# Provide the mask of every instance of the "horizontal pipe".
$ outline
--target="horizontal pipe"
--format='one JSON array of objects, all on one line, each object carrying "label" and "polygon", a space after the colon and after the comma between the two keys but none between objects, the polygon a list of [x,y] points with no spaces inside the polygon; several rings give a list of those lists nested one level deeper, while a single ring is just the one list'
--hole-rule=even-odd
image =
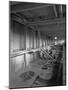
[{"label": "horizontal pipe", "polygon": [[29,53],[34,52],[32,53],[39,51],[41,49],[39,48],[35,48],[37,49],[26,50],[15,52],[12,54],[10,54],[10,58],[12,58],[18,56]]},{"label": "horizontal pipe", "polygon": [[52,20],[54,19],[50,20],[47,20],[35,22],[31,22],[25,23],[28,25],[26,26],[35,25],[41,25],[52,24],[56,24],[65,23],[65,18],[58,18],[56,19]]},{"label": "horizontal pipe", "polygon": [[27,26],[28,26],[41,25],[42,25],[55,24],[61,24],[66,23],[65,18],[55,18],[57,19],[47,20],[34,22],[23,22],[23,21],[19,19],[20,20],[15,19],[15,21],[16,21]]}]

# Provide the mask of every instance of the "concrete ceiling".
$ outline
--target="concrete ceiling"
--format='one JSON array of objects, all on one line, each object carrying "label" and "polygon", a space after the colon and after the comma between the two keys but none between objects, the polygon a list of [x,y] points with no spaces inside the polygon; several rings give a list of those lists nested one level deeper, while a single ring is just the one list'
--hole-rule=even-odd
[{"label": "concrete ceiling", "polygon": [[[52,36],[52,37],[56,36],[60,38],[61,36],[61,38],[65,38],[65,30],[66,32],[65,26],[66,28],[65,22],[66,24],[65,20],[62,19],[66,17],[65,14],[66,16],[66,6],[64,5],[48,4],[40,3],[34,3],[20,2],[10,2],[10,15],[11,13],[17,15],[16,20],[14,16],[14,18],[15,20],[23,24],[23,23],[27,24],[25,23],[30,23],[31,25],[34,24],[38,25],[39,22],[40,24],[38,29],[41,31],[43,31],[43,34],[47,35],[45,34]],[[54,22],[53,21],[56,19],[60,19],[59,20],[57,25],[55,22],[57,22],[57,20]],[[59,24],[61,18],[62,20],[61,24],[60,22]],[[51,24],[49,23],[52,22],[54,23]],[[49,21],[50,19],[52,21]],[[48,21],[46,21],[47,19]],[[41,24],[40,22],[41,20]],[[18,19],[20,20],[17,20]]]},{"label": "concrete ceiling", "polygon": [[65,39],[66,27],[65,29],[66,25],[64,23],[62,24],[58,25],[60,24],[49,25],[45,25],[45,27],[40,28],[39,26],[39,30],[45,35],[48,35],[52,37],[53,39],[56,35],[59,39]]},{"label": "concrete ceiling", "polygon": [[36,19],[43,18],[44,19],[45,18],[46,19],[51,18],[55,18],[55,13],[53,7],[54,6],[44,6],[46,7],[42,7],[37,9],[25,11],[21,12],[23,14],[27,17],[30,18],[32,17]]}]

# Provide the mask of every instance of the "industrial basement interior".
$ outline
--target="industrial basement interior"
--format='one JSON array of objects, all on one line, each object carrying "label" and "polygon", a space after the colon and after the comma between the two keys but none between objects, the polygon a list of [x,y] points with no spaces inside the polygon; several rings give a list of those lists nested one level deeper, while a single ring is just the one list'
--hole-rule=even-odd
[{"label": "industrial basement interior", "polygon": [[9,31],[9,88],[24,88],[39,87],[58,86],[62,86],[66,85],[66,5],[62,4],[55,4],[39,3],[27,2],[23,2],[9,1],[9,24],[10,22]]}]

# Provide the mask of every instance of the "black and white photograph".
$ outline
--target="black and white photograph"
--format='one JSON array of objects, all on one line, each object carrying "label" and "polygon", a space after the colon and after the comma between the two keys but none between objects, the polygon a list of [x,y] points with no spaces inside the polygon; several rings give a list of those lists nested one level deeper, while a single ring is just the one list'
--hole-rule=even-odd
[{"label": "black and white photograph", "polygon": [[9,1],[9,87],[10,89],[25,88],[45,87],[60,86],[65,86],[66,84],[66,4],[47,3],[33,2],[14,1]]}]

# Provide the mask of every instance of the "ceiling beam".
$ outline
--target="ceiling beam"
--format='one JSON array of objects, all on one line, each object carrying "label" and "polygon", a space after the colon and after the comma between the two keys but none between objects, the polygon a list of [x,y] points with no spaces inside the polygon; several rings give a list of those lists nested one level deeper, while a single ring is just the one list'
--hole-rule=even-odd
[{"label": "ceiling beam", "polygon": [[53,25],[57,24],[61,24],[66,23],[66,22],[65,18],[57,18],[53,20],[54,19],[50,20],[47,20],[35,22],[22,22],[24,21],[19,18],[20,19],[15,18],[17,19],[13,19],[16,21],[27,26],[27,27],[30,26],[34,26],[38,25],[39,26],[51,25],[55,24]]},{"label": "ceiling beam", "polygon": [[25,24],[29,25],[27,26],[34,25],[45,25],[52,24],[56,24],[65,23],[65,18],[58,18],[56,19],[52,20],[54,19],[50,20],[46,20],[37,22],[31,22],[30,24],[30,22]]},{"label": "ceiling beam", "polygon": [[39,5],[41,4],[37,5],[31,5],[31,4],[27,6],[27,3],[24,7],[21,3],[21,6],[20,4],[18,5],[11,5],[10,8],[10,13],[14,13],[26,11],[31,10],[40,9],[38,8],[43,8],[51,6],[54,6],[52,5],[47,5],[49,4],[45,5]]}]

